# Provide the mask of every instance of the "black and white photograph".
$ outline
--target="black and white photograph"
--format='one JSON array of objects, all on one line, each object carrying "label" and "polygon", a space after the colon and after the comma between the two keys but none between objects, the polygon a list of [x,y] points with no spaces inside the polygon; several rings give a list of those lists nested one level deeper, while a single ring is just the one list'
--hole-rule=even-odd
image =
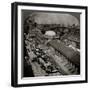
[{"label": "black and white photograph", "polygon": [[19,86],[27,86],[48,85],[60,84],[77,83],[82,83],[87,82],[87,7],[83,6],[71,6],[65,5],[45,4],[25,3],[17,3],[17,2],[12,4],[12,86],[16,87]]},{"label": "black and white photograph", "polygon": [[23,56],[24,56],[22,60],[23,60],[23,77],[32,77],[45,76],[70,75],[76,75],[80,74],[80,13],[76,13],[60,12],[54,13],[56,12],[42,12],[38,11],[22,10],[22,24],[23,36],[22,34],[23,42]]}]

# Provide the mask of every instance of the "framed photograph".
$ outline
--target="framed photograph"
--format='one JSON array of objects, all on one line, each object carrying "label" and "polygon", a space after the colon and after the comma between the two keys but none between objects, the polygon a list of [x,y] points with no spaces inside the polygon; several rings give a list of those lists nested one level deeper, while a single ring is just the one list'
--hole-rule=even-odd
[{"label": "framed photograph", "polygon": [[81,83],[86,83],[87,81],[87,6],[77,6],[61,5],[51,4],[31,3],[16,2],[11,5],[12,6],[11,10],[12,14],[12,34],[11,41],[12,45],[11,72],[11,85],[15,87],[26,86],[50,85],[60,84]]}]

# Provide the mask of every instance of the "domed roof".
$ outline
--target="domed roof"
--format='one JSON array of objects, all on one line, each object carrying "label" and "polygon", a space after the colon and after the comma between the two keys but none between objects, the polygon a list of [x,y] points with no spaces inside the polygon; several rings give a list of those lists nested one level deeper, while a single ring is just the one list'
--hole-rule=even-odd
[{"label": "domed roof", "polygon": [[51,31],[46,31],[45,34],[47,36],[55,36],[57,34],[55,32],[50,30]]},{"label": "domed roof", "polygon": [[79,25],[79,20],[74,16],[68,13],[48,13],[40,12],[38,13],[39,12],[35,13],[35,14],[34,18],[36,23],[41,24],[62,24],[60,25],[64,24],[66,26],[76,24],[74,25]]}]

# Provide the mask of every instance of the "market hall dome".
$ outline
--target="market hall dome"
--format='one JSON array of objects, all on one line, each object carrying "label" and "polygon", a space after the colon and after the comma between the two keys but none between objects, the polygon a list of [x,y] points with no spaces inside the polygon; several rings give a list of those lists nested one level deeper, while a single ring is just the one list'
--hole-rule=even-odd
[{"label": "market hall dome", "polygon": [[80,23],[79,19],[74,16],[74,15],[67,13],[50,13],[38,12],[40,13],[35,13],[35,14],[34,18],[36,23],[41,24],[62,24],[60,25],[65,24],[63,25],[67,27],[68,25],[72,26],[73,24],[77,25],[81,24]]},{"label": "market hall dome", "polygon": [[55,32],[50,30],[51,31],[47,31],[46,30],[45,35],[48,36],[52,37],[56,35],[56,33]]}]

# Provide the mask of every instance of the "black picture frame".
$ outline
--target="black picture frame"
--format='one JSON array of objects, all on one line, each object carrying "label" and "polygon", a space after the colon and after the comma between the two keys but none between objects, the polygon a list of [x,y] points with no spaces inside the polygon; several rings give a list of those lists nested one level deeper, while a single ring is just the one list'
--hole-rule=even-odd
[{"label": "black picture frame", "polygon": [[[88,42],[88,27],[87,29],[88,25],[88,21],[87,23],[88,17],[87,18],[88,12],[88,7],[86,6],[81,6],[65,5],[61,5],[51,4],[35,3],[18,2],[15,2],[11,4],[11,33],[12,31],[11,36],[11,85],[14,87],[19,87],[30,86],[34,86],[49,85],[53,85],[64,84],[68,84],[83,83],[87,83],[88,81],[88,70],[87,72],[88,68],[87,69],[88,65],[87,62],[88,64],[87,58],[88,60],[87,56],[88,52],[88,44],[87,46]],[[18,6],[24,6],[22,7],[26,6],[30,6],[43,7],[52,7],[58,9],[56,8],[61,8],[76,9],[85,10],[85,53],[84,51],[85,55],[85,78],[84,80],[68,81],[56,82],[52,82],[36,83],[32,83],[22,84],[18,84],[18,67],[19,69],[18,64]]]}]

